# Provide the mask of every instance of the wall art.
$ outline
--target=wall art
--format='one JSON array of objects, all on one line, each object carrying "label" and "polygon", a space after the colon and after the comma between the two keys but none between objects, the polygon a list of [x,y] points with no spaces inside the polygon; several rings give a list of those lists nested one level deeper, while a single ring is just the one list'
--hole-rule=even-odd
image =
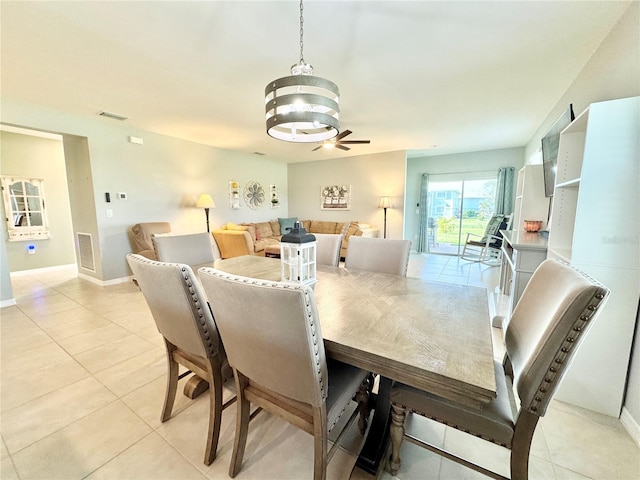
[{"label": "wall art", "polygon": [[350,210],[351,200],[351,185],[341,185],[337,184],[335,185],[328,185],[321,187],[321,210]]}]

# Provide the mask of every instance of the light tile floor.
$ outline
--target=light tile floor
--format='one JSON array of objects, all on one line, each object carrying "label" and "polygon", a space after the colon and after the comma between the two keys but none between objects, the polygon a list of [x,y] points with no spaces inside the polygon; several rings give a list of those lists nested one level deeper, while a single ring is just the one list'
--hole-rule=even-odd
[{"label": "light tile floor", "polygon": [[[74,271],[59,270],[11,278],[17,305],[0,310],[1,381],[0,385],[1,479],[44,479],[225,479],[227,474],[234,433],[235,408],[225,410],[217,460],[209,468],[202,463],[208,415],[206,395],[192,401],[178,394],[173,419],[163,424],[159,419],[165,385],[165,365],[163,344],[140,292],[130,282],[102,288],[76,277]],[[532,451],[531,479],[640,479],[640,451],[618,420],[554,401],[535,433]],[[238,479],[284,479],[312,478],[312,437],[263,412],[251,425],[244,465]],[[408,274],[438,281],[495,287],[499,269],[469,263],[454,257],[413,255]],[[411,417],[408,426],[458,452],[463,452],[507,474],[508,451],[415,416]],[[406,442],[402,448],[402,466],[397,479],[450,479],[485,478]],[[330,463],[328,479],[372,479],[353,465],[360,438],[355,430],[347,445]],[[392,479],[388,472],[379,473],[381,478]]]}]

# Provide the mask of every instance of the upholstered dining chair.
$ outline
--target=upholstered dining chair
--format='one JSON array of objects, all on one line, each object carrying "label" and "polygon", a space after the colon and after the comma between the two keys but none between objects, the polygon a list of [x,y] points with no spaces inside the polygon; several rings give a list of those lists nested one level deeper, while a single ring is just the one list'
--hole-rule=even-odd
[{"label": "upholstered dining chair", "polygon": [[341,245],[344,237],[340,234],[313,234],[316,238],[316,261],[318,265],[324,265],[337,267],[339,263]]},{"label": "upholstered dining chair", "polygon": [[129,254],[126,258],[138,282],[159,331],[163,336],[166,348],[168,369],[165,398],[161,416],[162,423],[170,419],[179,379],[190,373],[179,374],[179,364],[185,367],[207,381],[209,386],[209,423],[204,458],[204,463],[209,466],[215,458],[220,431],[222,410],[234,402],[235,397],[223,405],[222,398],[223,383],[233,376],[208,305],[193,271],[188,265],[153,261],[136,254]]},{"label": "upholstered dining chair", "polygon": [[[314,436],[314,480],[325,480],[327,464],[338,447],[343,435],[359,414],[367,416],[369,391],[368,372],[326,357],[314,294],[311,287],[235,276],[207,267],[199,269],[199,277],[209,301],[234,374],[238,399],[235,438],[229,474],[233,478],[241,469],[248,432],[249,409],[251,403],[279,417]],[[359,403],[332,448],[328,451],[327,436],[351,402],[354,393]],[[260,312],[257,322],[255,312]]]},{"label": "upholstered dining chair", "polygon": [[387,273],[406,276],[411,246],[411,240],[384,239],[367,237],[351,237],[349,243],[345,260],[345,267],[360,270],[364,270],[382,273]]},{"label": "upholstered dining chair", "polygon": [[[389,465],[391,473],[395,476],[401,464],[399,453],[403,438],[493,478],[501,480],[505,477],[408,434],[403,430],[407,410],[413,412],[511,450],[510,473],[512,480],[526,480],[528,476],[529,453],[536,426],[540,418],[545,415],[547,408],[587,331],[594,321],[594,317],[609,292],[607,288],[567,264],[557,260],[546,260],[536,270],[525,289],[503,333],[506,351],[504,363],[496,362],[495,366],[497,390],[497,397],[480,410],[460,404],[402,384],[395,385],[391,390],[392,422],[390,430],[392,449]],[[514,400],[513,386],[520,400],[519,408]]]},{"label": "upholstered dining chair", "polygon": [[154,248],[152,239],[155,234],[166,234],[171,232],[171,225],[167,222],[148,222],[144,223],[139,223],[130,228],[128,232],[130,241],[133,248],[133,252],[141,255],[152,260],[156,260],[157,258]]},{"label": "upholstered dining chair", "polygon": [[213,243],[213,239],[210,233],[198,233],[194,234],[153,236],[153,241],[158,260],[164,262],[187,264],[193,268],[206,264],[210,265],[214,263],[215,257]]}]

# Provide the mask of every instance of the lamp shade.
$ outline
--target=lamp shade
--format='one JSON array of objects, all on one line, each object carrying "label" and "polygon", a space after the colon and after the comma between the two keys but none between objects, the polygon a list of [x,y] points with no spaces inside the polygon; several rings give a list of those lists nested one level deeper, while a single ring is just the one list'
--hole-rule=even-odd
[{"label": "lamp shade", "polygon": [[265,89],[265,108],[267,133],[274,138],[291,142],[307,143],[324,141],[335,137],[339,132],[339,90],[336,84],[328,80],[308,74],[300,74],[281,78],[269,83]]},{"label": "lamp shade", "polygon": [[210,194],[201,194],[198,199],[196,207],[201,208],[215,208],[215,204]]},{"label": "lamp shade", "polygon": [[393,208],[393,206],[391,203],[390,197],[388,196],[381,196],[380,199],[378,206],[378,208]]}]

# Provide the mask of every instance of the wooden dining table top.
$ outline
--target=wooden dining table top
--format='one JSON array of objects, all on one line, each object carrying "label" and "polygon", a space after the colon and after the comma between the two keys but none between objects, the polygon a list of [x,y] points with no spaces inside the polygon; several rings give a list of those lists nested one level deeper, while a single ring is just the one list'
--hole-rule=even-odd
[{"label": "wooden dining table top", "polygon": [[[325,347],[328,356],[403,383],[479,409],[496,396],[491,326],[488,307],[488,294],[485,288],[427,281],[417,278],[348,269],[340,267],[317,266],[317,282],[314,289]],[[235,275],[280,282],[280,260],[255,256],[241,256],[214,262],[214,268]]]}]

